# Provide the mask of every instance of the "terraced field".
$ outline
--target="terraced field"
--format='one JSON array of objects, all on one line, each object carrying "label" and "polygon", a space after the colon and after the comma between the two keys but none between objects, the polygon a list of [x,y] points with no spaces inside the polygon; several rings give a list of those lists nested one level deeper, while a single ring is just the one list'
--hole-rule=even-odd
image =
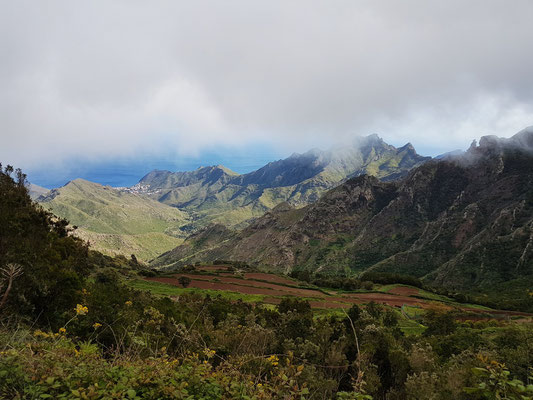
[{"label": "terraced field", "polygon": [[[376,286],[373,291],[340,292],[318,288],[286,277],[268,273],[237,271],[222,265],[197,266],[194,271],[166,276],[145,278],[146,283],[150,282],[150,286],[157,285],[170,296],[189,291],[211,293],[220,293],[233,298],[241,298],[245,301],[261,302],[269,304],[278,304],[284,296],[292,296],[308,300],[313,308],[330,310],[350,308],[354,304],[366,304],[373,302],[393,307],[403,311],[406,308],[422,310],[437,307],[441,309],[456,310],[469,314],[473,314],[472,319],[487,318],[532,317],[528,314],[509,311],[494,310],[479,306],[458,303],[449,298],[420,289],[404,285],[396,285]],[[191,280],[185,289],[179,282],[179,278],[184,276]]]}]

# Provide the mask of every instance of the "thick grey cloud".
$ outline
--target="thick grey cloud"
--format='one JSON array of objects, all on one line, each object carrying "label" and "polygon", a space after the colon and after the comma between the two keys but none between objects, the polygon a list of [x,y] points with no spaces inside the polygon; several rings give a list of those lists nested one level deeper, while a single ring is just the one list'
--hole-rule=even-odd
[{"label": "thick grey cloud", "polygon": [[533,123],[533,4],[530,0],[362,1],[130,1],[4,1],[0,3],[0,129],[2,140],[0,158],[17,164],[46,159],[60,160],[65,154],[109,157],[140,152],[154,152],[171,147],[186,154],[222,144],[240,146],[263,140],[299,152],[313,146],[324,146],[362,134],[377,133],[396,145],[409,141],[427,153],[467,146],[472,139],[486,133],[508,136]]}]

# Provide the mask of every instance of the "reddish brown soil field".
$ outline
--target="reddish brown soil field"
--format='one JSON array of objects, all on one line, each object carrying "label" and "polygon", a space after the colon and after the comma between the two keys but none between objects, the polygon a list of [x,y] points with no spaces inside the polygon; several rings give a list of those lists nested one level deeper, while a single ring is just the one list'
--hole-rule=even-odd
[{"label": "reddish brown soil field", "polygon": [[[222,276],[217,277],[205,275],[184,274],[180,274],[175,277],[162,277],[146,278],[147,280],[160,282],[170,284],[181,287],[177,278],[180,276],[186,276],[190,278],[191,282],[188,287],[203,289],[231,291],[246,294],[253,294],[271,296],[289,296],[323,298],[323,301],[318,300],[310,302],[313,308],[348,308],[352,304],[361,304],[373,301],[377,303],[400,307],[403,305],[426,307],[431,306],[426,301],[412,297],[378,293],[368,293],[348,294],[332,297],[326,296],[321,292],[308,289],[301,289],[277,285],[275,284]],[[221,282],[212,282],[216,277]],[[273,299],[268,299],[267,302],[274,303]]]},{"label": "reddish brown soil field", "polygon": [[420,294],[419,293],[419,289],[411,287],[398,286],[388,290],[388,293],[392,293],[393,294],[411,296]]},{"label": "reddish brown soil field", "polygon": [[[429,300],[412,297],[419,294],[419,289],[399,286],[392,289],[387,293],[362,293],[340,294],[328,296],[317,290],[305,289],[283,286],[281,284],[295,285],[297,282],[272,274],[262,273],[246,273],[244,278],[237,278],[230,272],[220,272],[219,276],[195,274],[178,274],[172,277],[162,277],[144,278],[148,280],[169,284],[181,287],[178,281],[179,276],[186,276],[190,278],[191,282],[188,287],[201,289],[222,290],[246,294],[267,296],[264,301],[271,304],[279,304],[282,296],[291,296],[313,298],[310,302],[311,307],[325,309],[349,308],[353,304],[364,304],[372,301],[378,303],[396,307],[400,307],[404,305],[425,308],[433,307],[437,304],[450,310],[454,307]],[[469,307],[461,308],[464,312],[474,312],[478,314],[486,314],[488,318],[498,318],[516,316],[531,318],[531,314],[513,311],[491,310],[482,310]],[[221,266],[203,266],[198,268],[207,271],[222,271],[227,267]]]},{"label": "reddish brown soil field", "polygon": [[[258,280],[268,281],[270,282],[284,284],[292,285],[296,285],[298,283],[291,280],[280,276],[266,273],[257,273],[245,273],[244,276],[245,279]],[[234,272],[219,272],[219,275],[226,276],[234,276]]]},{"label": "reddish brown soil field", "polygon": [[[276,288],[270,288],[257,286],[238,284],[223,282],[214,282],[203,280],[193,279],[188,287],[201,289],[222,290],[231,291],[246,294],[253,294],[273,296],[290,296],[307,297],[320,295],[322,293],[319,292],[303,289],[292,288],[267,284],[266,285],[271,285]],[[146,280],[160,282],[170,284],[181,287],[176,278],[158,277],[156,278],[146,278]],[[264,283],[260,282],[255,282],[259,285],[265,285]]]},{"label": "reddish brown soil field", "polygon": [[310,297],[321,297],[324,295],[320,292],[315,290],[292,288],[290,288],[272,283],[256,281],[252,280],[223,276],[196,275],[192,274],[179,274],[175,275],[176,281],[181,276],[186,276],[193,280],[213,282],[217,278],[221,282],[214,282],[215,283],[226,283],[244,286],[248,286],[260,288],[268,288],[286,292],[297,293],[301,296]]},{"label": "reddish brown soil field", "polygon": [[245,279],[260,280],[277,283],[283,284],[296,285],[297,283],[287,278],[284,278],[277,275],[270,274],[264,273],[246,273],[245,275]]},{"label": "reddish brown soil field", "polygon": [[337,309],[341,308],[348,309],[352,306],[350,304],[333,302],[329,301],[311,301],[309,302],[312,308],[327,309]]}]

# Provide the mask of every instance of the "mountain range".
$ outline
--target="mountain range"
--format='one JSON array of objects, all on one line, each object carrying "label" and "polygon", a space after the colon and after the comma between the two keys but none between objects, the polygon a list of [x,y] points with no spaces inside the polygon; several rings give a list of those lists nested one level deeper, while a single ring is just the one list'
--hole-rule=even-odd
[{"label": "mountain range", "polygon": [[140,180],[138,184],[127,190],[146,195],[163,203],[191,213],[196,223],[193,228],[204,226],[208,223],[221,223],[227,226],[244,226],[252,218],[260,216],[277,205],[286,201],[297,207],[303,206],[318,200],[323,193],[349,178],[363,174],[369,174],[385,180],[395,179],[404,175],[412,168],[430,159],[418,155],[411,144],[397,148],[386,143],[375,134],[364,138],[359,139],[351,146],[324,151],[315,149],[302,154],[294,154],[286,159],[272,162],[257,170],[246,174],[240,175],[222,166],[204,167],[192,172],[152,171]]},{"label": "mountain range", "polygon": [[418,155],[411,144],[398,148],[386,143],[376,135],[357,139],[352,145],[325,151],[313,150],[270,163],[255,171],[240,175],[222,166],[210,166],[187,172],[175,172],[155,170],[143,177],[138,184],[128,188],[113,188],[78,179],[70,182],[63,187],[43,194],[37,200],[45,207],[79,227],[79,235],[89,240],[98,250],[109,253],[135,254],[142,259],[147,260],[175,247],[178,242],[188,235],[213,223],[218,223],[231,228],[242,228],[269,210],[284,202],[298,208],[316,202],[324,192],[351,178],[365,173],[386,181],[394,180],[406,175],[410,169],[426,162],[431,158]]},{"label": "mountain range", "polygon": [[349,274],[376,271],[413,275],[433,284],[457,288],[485,287],[506,282],[530,282],[533,275],[533,129],[529,128],[508,139],[486,136],[463,153],[456,153],[418,165],[401,179],[388,181],[366,174],[353,177],[326,193],[315,203],[296,209],[290,201],[279,204],[243,229],[231,230],[221,224],[212,225],[192,235],[181,245],[153,260],[152,266],[170,268],[198,261],[229,260],[244,261],[286,272],[303,269],[330,274]]}]

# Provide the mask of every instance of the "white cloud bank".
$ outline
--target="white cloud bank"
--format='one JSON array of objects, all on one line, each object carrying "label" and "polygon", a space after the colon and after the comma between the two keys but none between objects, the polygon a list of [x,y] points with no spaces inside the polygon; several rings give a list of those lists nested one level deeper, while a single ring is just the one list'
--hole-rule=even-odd
[{"label": "white cloud bank", "polygon": [[325,146],[357,135],[377,133],[396,145],[409,141],[424,152],[439,152],[467,146],[472,139],[484,134],[508,136],[533,123],[533,2],[526,0],[366,1],[117,1],[16,1],[0,2],[0,160],[25,165],[72,156],[111,157],[158,151],[172,147],[186,155],[217,145],[241,146],[261,141],[301,152],[313,146]]}]

